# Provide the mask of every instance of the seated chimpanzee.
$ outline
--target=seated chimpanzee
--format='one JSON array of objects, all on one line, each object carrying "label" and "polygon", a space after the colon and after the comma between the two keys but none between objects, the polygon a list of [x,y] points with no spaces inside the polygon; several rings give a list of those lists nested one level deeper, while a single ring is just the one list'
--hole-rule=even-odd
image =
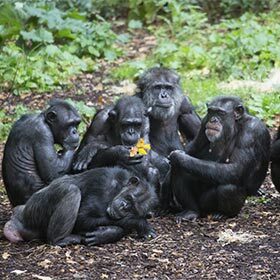
[{"label": "seated chimpanzee", "polygon": [[157,200],[154,190],[150,185],[133,176],[126,170],[116,167],[114,168],[98,168],[90,170],[80,174],[72,175],[66,175],[55,180],[48,186],[33,194],[26,204],[15,207],[12,217],[4,226],[4,234],[6,238],[12,242],[17,242],[25,240],[29,240],[40,239],[51,244],[63,246],[69,244],[74,244],[81,243],[89,245],[95,245],[114,242],[120,239],[126,234],[135,230],[140,237],[149,238],[155,237],[155,232],[145,218],[148,212],[152,210]]},{"label": "seated chimpanzee", "polygon": [[182,219],[193,220],[200,216],[211,214],[216,218],[224,217],[232,217],[237,215],[244,204],[246,196],[256,194],[266,175],[268,167],[270,148],[270,136],[266,127],[259,119],[248,114],[240,99],[233,97],[218,97],[208,104],[208,112],[202,121],[201,128],[195,139],[186,147],[186,151],[175,151],[170,154],[171,170],[171,189],[164,190],[163,195],[167,199],[174,198],[173,203],[177,206],[177,210],[181,211],[177,216],[179,222]]},{"label": "seated chimpanzee", "polygon": [[149,118],[147,115],[147,110],[140,98],[133,96],[127,96],[120,98],[116,105],[104,109],[95,115],[92,122],[85,135],[77,152],[77,156],[74,160],[73,169],[76,171],[82,171],[83,169],[107,166],[114,166],[118,165],[135,172],[133,173],[141,178],[145,178],[154,185],[158,185],[162,183],[169,169],[169,164],[167,159],[150,150],[148,154],[142,157],[140,156],[130,157],[130,148],[135,145],[140,138],[143,138],[146,143],[149,143]]},{"label": "seated chimpanzee", "polygon": [[[8,137],[5,147],[2,165],[2,169],[4,184],[6,188],[9,200],[13,206],[24,204],[33,193],[49,184],[54,179],[65,174],[70,171],[74,152],[79,143],[79,136],[77,128],[81,120],[79,115],[75,108],[66,102],[61,100],[56,99],[51,101],[48,108],[39,114],[27,115],[22,116],[13,126]],[[59,144],[63,147],[62,151],[57,153],[53,144]]]},{"label": "seated chimpanzee", "polygon": [[174,72],[168,69],[160,67],[155,67],[146,71],[140,78],[137,85],[138,89],[138,93],[136,95],[142,99],[146,107],[150,109],[149,117],[150,119],[150,129],[149,138],[151,143],[152,149],[161,155],[168,156],[172,150],[183,149],[180,137],[179,132],[189,141],[193,139],[199,130],[201,121],[187,97],[183,95],[182,89],[180,83],[180,77]]},{"label": "seated chimpanzee", "polygon": [[278,191],[280,192],[280,126],[278,129],[278,132],[275,140],[272,145],[271,152],[271,175],[273,183]]}]

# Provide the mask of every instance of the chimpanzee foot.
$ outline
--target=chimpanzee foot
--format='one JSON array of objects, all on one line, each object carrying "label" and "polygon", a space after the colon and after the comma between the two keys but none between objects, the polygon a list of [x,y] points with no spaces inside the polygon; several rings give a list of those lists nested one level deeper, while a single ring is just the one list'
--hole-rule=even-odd
[{"label": "chimpanzee foot", "polygon": [[60,247],[64,247],[68,245],[80,244],[82,240],[82,237],[80,235],[76,235],[72,234],[60,240],[56,241],[53,245],[60,246]]},{"label": "chimpanzee foot", "polygon": [[212,215],[212,219],[216,221],[219,221],[227,218],[224,214],[220,213],[213,213]]},{"label": "chimpanzee foot", "polygon": [[176,223],[181,223],[183,221],[192,221],[192,222],[196,221],[196,220],[199,216],[200,215],[196,212],[191,210],[186,210],[188,211],[183,211],[177,214],[175,220],[176,218]]},{"label": "chimpanzee foot", "polygon": [[146,239],[144,240],[149,240],[154,239],[157,235],[154,229],[152,228],[151,228],[146,232],[139,235],[139,237]]}]

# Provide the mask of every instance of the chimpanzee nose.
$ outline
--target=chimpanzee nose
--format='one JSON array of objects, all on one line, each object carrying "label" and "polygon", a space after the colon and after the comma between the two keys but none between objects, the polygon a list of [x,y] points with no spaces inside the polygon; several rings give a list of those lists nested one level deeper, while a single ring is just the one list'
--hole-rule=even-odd
[{"label": "chimpanzee nose", "polygon": [[211,116],[210,122],[213,123],[217,123],[218,121],[217,117],[213,116],[212,118]]},{"label": "chimpanzee nose", "polygon": [[131,135],[133,135],[135,132],[133,128],[129,128],[128,133]]},{"label": "chimpanzee nose", "polygon": [[163,90],[160,94],[160,98],[167,98],[168,96],[168,94],[164,91]]}]

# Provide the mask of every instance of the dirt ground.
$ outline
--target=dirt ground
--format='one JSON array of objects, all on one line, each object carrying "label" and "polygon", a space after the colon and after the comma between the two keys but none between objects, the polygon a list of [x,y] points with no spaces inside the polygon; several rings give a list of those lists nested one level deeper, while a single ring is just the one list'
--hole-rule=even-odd
[{"label": "dirt ground", "polygon": [[[59,279],[193,279],[248,279],[252,280],[263,279],[280,279],[280,195],[275,189],[268,175],[262,189],[265,195],[255,198],[249,198],[238,217],[222,221],[213,221],[210,217],[194,222],[185,222],[177,225],[173,216],[154,218],[150,220],[157,232],[157,237],[149,241],[139,240],[133,235],[128,236],[117,243],[94,247],[79,245],[62,248],[35,242],[16,244],[10,244],[3,238],[2,228],[12,212],[4,190],[2,181],[0,181],[0,279],[40,279],[44,280]],[[101,66],[99,71],[93,75],[87,75],[73,80],[74,87],[69,90],[55,92],[56,97],[68,97],[78,100],[83,100],[92,106],[99,107],[105,102],[111,102],[116,94],[116,90],[110,82],[105,79],[108,71],[106,66]],[[54,93],[41,95],[27,94],[19,96],[13,96],[9,94],[1,94],[0,104],[12,110],[20,101],[31,108],[43,108],[46,102]],[[136,34],[132,47],[127,48],[128,55],[132,58],[140,52],[144,55],[153,45],[155,40],[151,37],[147,38]],[[0,161],[2,156],[3,145],[0,145]],[[116,84],[121,90],[126,87],[122,84]],[[140,42],[151,42],[144,46]]]},{"label": "dirt ground", "polygon": [[207,218],[194,222],[188,222],[176,224],[173,216],[152,218],[150,221],[158,233],[155,239],[147,241],[137,239],[132,235],[126,237],[117,243],[94,247],[89,247],[78,245],[62,248],[35,242],[16,244],[10,244],[4,238],[2,232],[3,227],[10,215],[10,206],[4,193],[0,194],[0,279],[41,279],[45,280],[56,279],[253,279],[280,279],[280,234],[280,196],[271,184],[268,177],[261,190],[265,192],[264,196],[248,200],[239,216],[235,218],[217,222]]}]

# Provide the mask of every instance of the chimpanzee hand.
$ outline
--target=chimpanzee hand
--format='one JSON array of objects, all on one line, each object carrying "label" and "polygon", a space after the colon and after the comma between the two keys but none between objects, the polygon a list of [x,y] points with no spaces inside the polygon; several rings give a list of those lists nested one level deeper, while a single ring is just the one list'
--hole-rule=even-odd
[{"label": "chimpanzee hand", "polygon": [[73,170],[76,171],[82,171],[86,169],[87,169],[88,166],[96,152],[96,149],[89,149],[85,148],[79,152],[75,160],[74,161],[73,166]]},{"label": "chimpanzee hand", "polygon": [[168,158],[170,161],[171,165],[177,165],[181,163],[182,161],[186,161],[189,157],[184,151],[180,150],[174,150],[176,151],[172,151],[169,155]]},{"label": "chimpanzee hand", "polygon": [[91,246],[102,244],[111,243],[115,242],[119,240],[124,236],[125,232],[121,227],[115,226],[100,226],[95,230],[91,232],[87,232],[83,234],[82,243],[82,244],[86,245]]},{"label": "chimpanzee hand", "polygon": [[143,156],[141,155],[137,155],[133,157],[130,157],[130,149],[131,147],[120,145],[118,145],[111,148],[114,152],[117,158],[117,161],[121,164],[128,165],[132,165],[141,163],[142,161]]}]

